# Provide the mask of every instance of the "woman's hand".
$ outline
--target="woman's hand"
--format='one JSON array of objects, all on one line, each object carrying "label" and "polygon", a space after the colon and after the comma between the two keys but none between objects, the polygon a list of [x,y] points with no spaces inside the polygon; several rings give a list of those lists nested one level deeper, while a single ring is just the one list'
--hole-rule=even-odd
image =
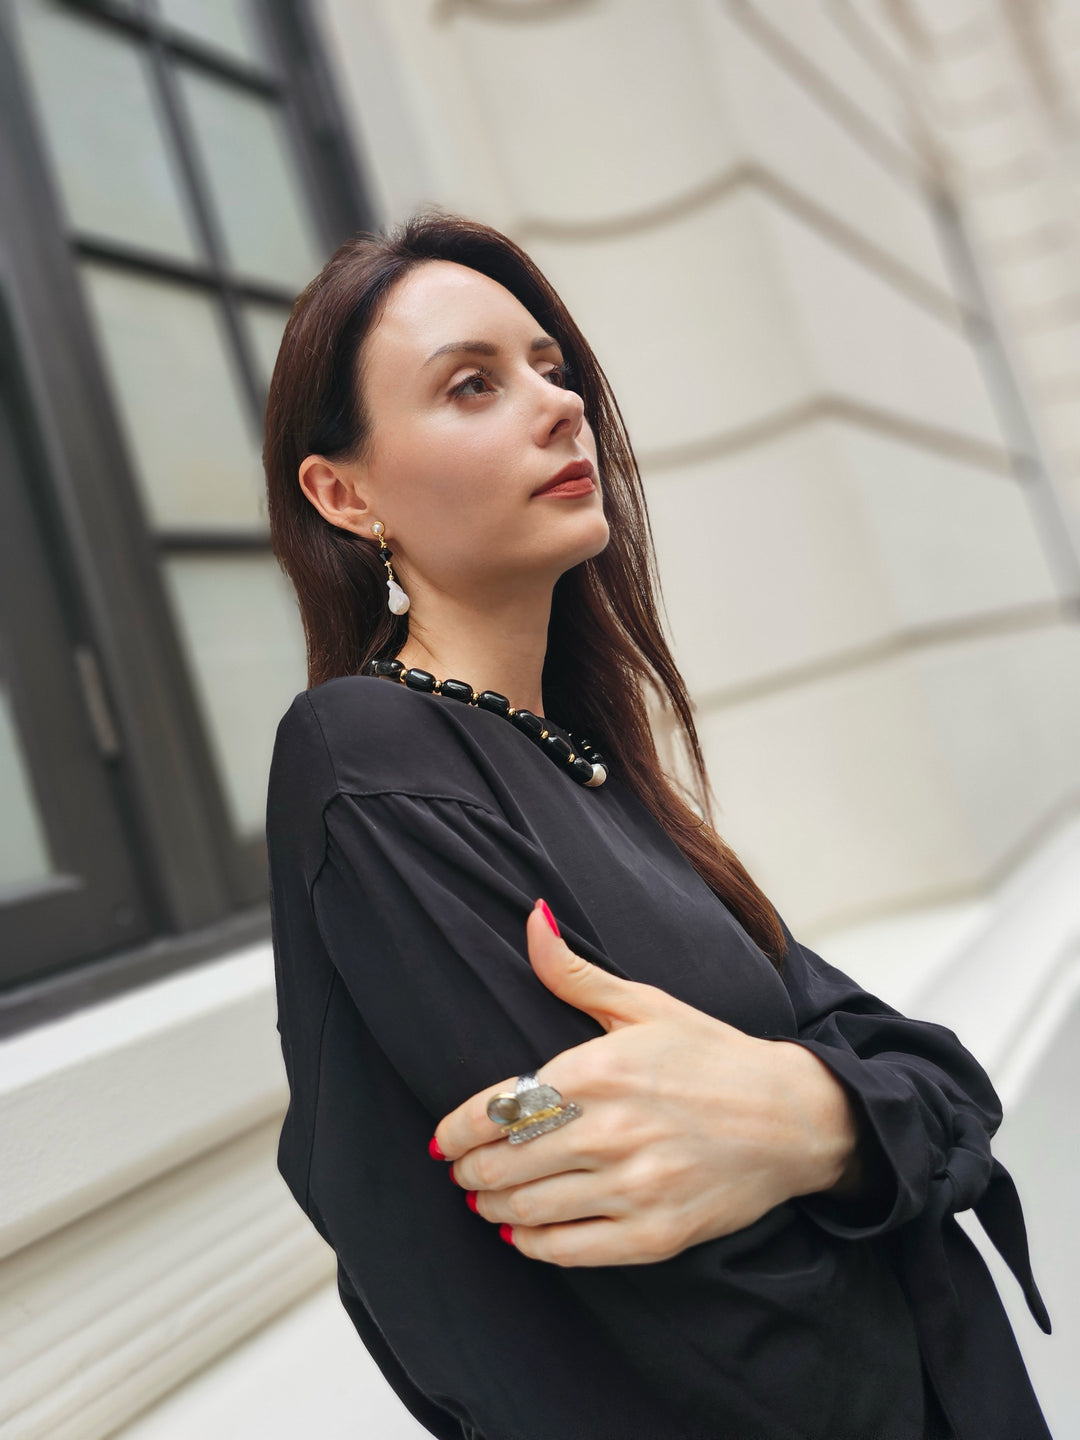
[{"label": "woman's hand", "polygon": [[562,1052],[545,1065],[539,1078],[582,1106],[582,1117],[524,1144],[509,1146],[485,1109],[492,1094],[514,1089],[517,1076],[472,1097],[440,1121],[433,1139],[479,1216],[503,1227],[502,1234],[526,1255],[566,1267],[659,1262],[692,1245],[740,1230],[791,1196],[829,1190],[845,1198],[859,1188],[858,1123],[847,1090],[812,1052],[795,1043],[754,1038],[650,985],[622,980],[574,953],[551,927],[538,900],[526,923],[528,956],[538,977],[558,997],[593,1016],[608,1033]]}]

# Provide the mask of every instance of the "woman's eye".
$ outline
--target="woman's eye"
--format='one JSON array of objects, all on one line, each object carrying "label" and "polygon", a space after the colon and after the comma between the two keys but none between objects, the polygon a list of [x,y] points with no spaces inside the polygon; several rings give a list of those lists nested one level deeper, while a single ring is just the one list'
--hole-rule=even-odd
[{"label": "woman's eye", "polygon": [[[476,396],[486,392],[482,387],[488,385],[493,379],[490,369],[480,366],[450,390],[453,397]],[[573,388],[573,368],[568,361],[555,366],[549,371],[544,373],[544,378],[550,380],[561,388]]]},{"label": "woman's eye", "polygon": [[573,388],[573,377],[574,373],[572,365],[567,361],[557,365],[550,371],[546,373],[546,378],[554,380],[561,388]]},{"label": "woman's eye", "polygon": [[482,391],[468,388],[478,382],[490,380],[490,371],[481,366],[452,389],[451,394],[456,395],[473,395],[483,393]]}]

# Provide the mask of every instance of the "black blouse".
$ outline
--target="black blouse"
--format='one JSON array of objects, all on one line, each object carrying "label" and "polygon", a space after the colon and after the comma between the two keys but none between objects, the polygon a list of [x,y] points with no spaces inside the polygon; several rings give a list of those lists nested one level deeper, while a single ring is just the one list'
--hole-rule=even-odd
[{"label": "black blouse", "polygon": [[[278,1167],[297,1201],[338,1257],[338,1292],[362,1339],[403,1402],[431,1433],[447,1440],[930,1440],[1039,1440],[1050,1437],[990,1271],[953,1214],[971,1206],[1015,1275],[1042,1330],[1051,1326],[1031,1272],[1022,1212],[1012,1179],[990,1151],[1002,1109],[987,1075],[949,1028],[904,1017],[784,932],[788,947],[781,974],[612,768],[604,786],[583,787],[502,716],[376,677],[348,676],[300,693],[279,724],[269,782],[267,825],[280,1037],[291,1095],[278,1146]],[[895,1175],[887,1202],[844,1204],[821,1194],[785,1201],[742,1230],[650,1265],[564,1268],[532,1260],[502,1242],[426,1150],[437,1121],[469,1097],[603,1032],[591,1017],[556,998],[536,977],[526,956],[525,921],[537,896],[547,900],[571,949],[618,975],[656,985],[756,1037],[796,1040],[819,1056],[855,1096]]]}]

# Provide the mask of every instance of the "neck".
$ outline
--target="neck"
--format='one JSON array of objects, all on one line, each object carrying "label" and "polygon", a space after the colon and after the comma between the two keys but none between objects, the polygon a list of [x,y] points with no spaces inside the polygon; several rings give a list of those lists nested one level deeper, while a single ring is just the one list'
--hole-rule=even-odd
[{"label": "neck", "polygon": [[408,667],[425,669],[440,679],[456,678],[471,684],[475,691],[492,690],[506,696],[512,707],[544,715],[541,678],[546,651],[551,605],[551,586],[530,594],[499,598],[499,602],[476,596],[464,597],[436,592],[425,586],[410,585],[410,635],[396,657]]}]

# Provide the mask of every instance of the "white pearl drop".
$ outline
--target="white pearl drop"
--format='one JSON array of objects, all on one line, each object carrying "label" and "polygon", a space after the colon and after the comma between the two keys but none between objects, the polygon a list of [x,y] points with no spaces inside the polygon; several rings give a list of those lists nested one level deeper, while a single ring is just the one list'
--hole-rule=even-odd
[{"label": "white pearl drop", "polygon": [[395,580],[388,579],[386,583],[389,591],[388,606],[391,612],[395,614],[404,614],[409,608],[411,601]]}]

